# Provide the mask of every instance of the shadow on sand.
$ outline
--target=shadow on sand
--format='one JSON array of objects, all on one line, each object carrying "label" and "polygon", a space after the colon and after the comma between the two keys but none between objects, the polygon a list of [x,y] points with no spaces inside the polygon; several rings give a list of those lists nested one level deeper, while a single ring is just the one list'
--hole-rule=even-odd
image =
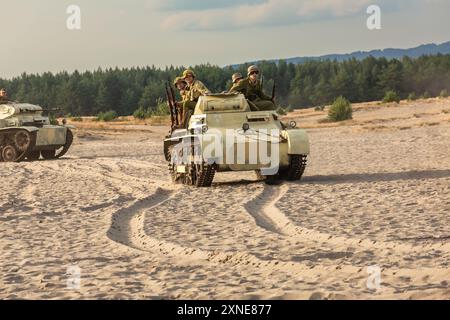
[{"label": "shadow on sand", "polygon": [[324,175],[306,176],[300,181],[298,183],[324,184],[349,183],[374,182],[383,182],[403,180],[433,179],[450,177],[450,170],[426,170],[422,171],[410,171],[390,173],[378,173],[356,174],[330,175]]}]

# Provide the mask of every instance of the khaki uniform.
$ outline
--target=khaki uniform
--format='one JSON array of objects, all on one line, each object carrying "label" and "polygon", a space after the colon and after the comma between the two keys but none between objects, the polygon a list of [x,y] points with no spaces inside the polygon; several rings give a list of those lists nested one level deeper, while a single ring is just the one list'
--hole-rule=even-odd
[{"label": "khaki uniform", "polygon": [[194,80],[193,84],[188,85],[188,89],[186,93],[187,98],[183,104],[184,110],[187,111],[189,110],[192,111],[194,110],[198,100],[200,96],[205,95],[211,93],[208,89],[202,82],[198,80]]},{"label": "khaki uniform", "polygon": [[233,86],[230,91],[236,93],[238,92],[244,94],[246,98],[260,110],[266,111],[271,110],[276,110],[276,105],[272,102],[271,97],[265,94],[262,89],[261,83],[258,79],[253,85],[249,78],[245,78]]},{"label": "khaki uniform", "polygon": [[184,90],[179,90],[179,92],[182,100],[177,102],[178,109],[181,115],[181,121],[182,123],[186,121],[185,120],[186,110],[184,105],[188,100],[188,94],[189,88],[187,85]]},{"label": "khaki uniform", "polygon": [[180,95],[182,99],[180,103],[182,104],[183,103],[188,100],[188,95],[189,87],[186,86],[184,90],[180,90]]}]

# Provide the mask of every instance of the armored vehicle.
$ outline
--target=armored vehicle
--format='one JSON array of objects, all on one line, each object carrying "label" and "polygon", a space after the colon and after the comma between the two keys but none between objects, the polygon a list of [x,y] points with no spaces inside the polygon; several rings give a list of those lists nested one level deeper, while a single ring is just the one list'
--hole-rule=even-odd
[{"label": "armored vehicle", "polygon": [[73,132],[70,130],[71,126],[61,125],[51,125],[48,117],[43,115],[43,109],[39,106],[24,103],[8,102],[0,102],[0,161],[9,162],[18,162],[25,159],[32,160],[37,160],[41,156],[45,159],[53,159],[61,157],[69,150],[73,140]]},{"label": "armored vehicle", "polygon": [[216,172],[235,171],[255,171],[258,177],[271,183],[282,180],[300,180],[305,170],[307,156],[310,151],[309,141],[306,131],[296,128],[296,124],[293,120],[288,124],[283,123],[275,111],[251,111],[251,107],[243,94],[213,94],[201,96],[192,115],[183,125],[176,125],[182,121],[174,121],[170,133],[164,140],[164,155],[169,164],[169,170],[173,181],[199,187],[210,186]]}]

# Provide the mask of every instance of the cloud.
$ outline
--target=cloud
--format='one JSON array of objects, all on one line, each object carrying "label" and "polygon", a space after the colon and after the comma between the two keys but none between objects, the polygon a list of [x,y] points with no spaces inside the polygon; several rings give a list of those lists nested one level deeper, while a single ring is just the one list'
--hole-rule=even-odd
[{"label": "cloud", "polygon": [[146,0],[146,6],[150,8],[157,9],[161,11],[201,11],[213,9],[226,8],[234,7],[239,6],[243,4],[247,4],[251,5],[264,3],[267,0],[200,0],[188,0],[190,1],[182,0]]},{"label": "cloud", "polygon": [[[351,15],[358,12],[362,12],[374,0],[265,0],[263,1],[229,1],[229,6],[225,7],[219,5],[215,7],[203,8],[203,10],[192,10],[192,6],[188,9],[178,8],[179,10],[171,13],[163,19],[162,27],[166,29],[202,30],[232,29],[256,26],[269,25],[280,25],[291,24],[322,17],[339,17]],[[219,0],[219,4],[225,2]],[[174,3],[178,1],[171,1]]]},{"label": "cloud", "polygon": [[380,5],[382,9],[390,12],[404,10],[418,5],[427,6],[431,4],[444,4],[449,0],[398,0],[394,2],[390,0],[272,0],[194,0],[187,1],[183,0],[168,0],[164,1],[154,0],[146,0],[154,9],[159,10],[163,17],[161,25],[163,29],[169,29],[191,31],[231,30],[253,27],[297,24],[301,22],[331,18],[347,17],[357,14],[364,14],[368,6],[374,4]]}]

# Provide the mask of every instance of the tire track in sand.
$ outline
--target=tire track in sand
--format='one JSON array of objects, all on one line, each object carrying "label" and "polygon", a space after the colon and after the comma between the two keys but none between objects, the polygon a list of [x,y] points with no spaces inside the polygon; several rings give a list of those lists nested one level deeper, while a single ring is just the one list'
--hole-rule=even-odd
[{"label": "tire track in sand", "polygon": [[278,233],[293,239],[314,241],[331,245],[335,248],[341,248],[356,247],[368,249],[378,249],[383,250],[392,249],[398,252],[405,252],[429,250],[432,249],[450,252],[450,243],[444,243],[438,244],[434,243],[426,244],[409,244],[396,241],[377,241],[366,239],[362,239],[337,236],[298,226],[293,223],[281,210],[276,207],[276,203],[288,193],[289,189],[289,184],[284,184],[277,186],[271,186],[265,185],[263,191],[256,197],[245,204],[244,207],[250,215],[254,218],[257,225],[270,231]]},{"label": "tire track in sand", "polygon": [[[262,260],[247,252],[240,252],[210,251],[197,248],[187,247],[155,238],[144,231],[145,215],[147,211],[162,205],[174,198],[179,193],[174,190],[158,188],[153,195],[138,200],[130,206],[121,209],[113,213],[110,227],[107,233],[108,238],[115,242],[142,252],[156,253],[172,258],[177,262],[199,263],[204,262],[215,265],[226,265],[253,271],[258,269],[263,275],[275,270],[296,276],[301,275],[304,280],[308,279],[312,281],[327,280],[337,269],[344,276],[355,281],[364,280],[367,276],[366,270],[360,267],[349,265],[311,266],[300,262],[272,260]],[[398,277],[411,274],[411,269],[398,269],[394,271],[386,270],[384,274]],[[428,276],[437,270],[424,268],[416,272],[416,276]],[[448,272],[445,270],[438,270],[439,273]],[[281,198],[284,194],[279,194],[277,198]],[[273,199],[270,204],[277,203]],[[286,229],[281,228],[284,232]]]}]

